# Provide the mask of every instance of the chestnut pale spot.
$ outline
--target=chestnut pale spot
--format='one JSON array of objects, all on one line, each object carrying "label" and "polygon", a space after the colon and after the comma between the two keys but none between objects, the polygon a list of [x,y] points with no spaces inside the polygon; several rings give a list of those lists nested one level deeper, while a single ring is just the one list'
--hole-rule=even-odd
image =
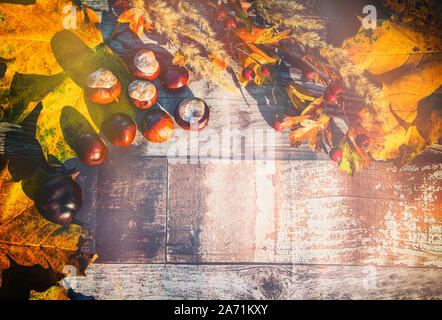
[{"label": "chestnut pale spot", "polygon": [[102,68],[89,75],[86,81],[86,85],[90,88],[111,88],[117,84],[118,80],[116,76],[109,70],[107,70],[103,68]]},{"label": "chestnut pale spot", "polygon": [[150,50],[142,50],[135,56],[134,61],[135,66],[142,72],[146,74],[153,74],[157,71],[159,67],[159,63],[156,59],[154,52]]},{"label": "chestnut pale spot", "polygon": [[204,114],[205,104],[203,100],[195,99],[189,99],[189,100],[181,104],[179,110],[180,115],[183,120],[191,122],[196,122],[200,120]]},{"label": "chestnut pale spot", "polygon": [[157,91],[157,90],[155,86],[152,82],[148,81],[140,80],[135,80],[130,83],[130,84],[128,88],[129,95],[130,97],[140,101],[147,101],[153,99]]}]

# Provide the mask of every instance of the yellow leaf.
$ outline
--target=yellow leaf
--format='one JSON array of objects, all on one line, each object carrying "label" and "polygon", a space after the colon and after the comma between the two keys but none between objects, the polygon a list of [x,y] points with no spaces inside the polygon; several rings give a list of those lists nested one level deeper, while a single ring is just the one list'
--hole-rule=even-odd
[{"label": "yellow leaf", "polygon": [[[122,112],[134,117],[135,109],[131,104],[126,94],[130,74],[124,63],[118,56],[114,55],[108,47],[102,45],[93,50],[84,43],[71,31],[64,30],[55,34],[51,40],[51,48],[56,59],[64,71],[60,82],[56,75],[40,84],[46,86],[56,84],[49,92],[40,89],[34,78],[40,79],[40,76],[30,75],[20,78],[21,81],[35,83],[36,90],[45,94],[30,97],[26,92],[22,92],[18,95],[29,105],[24,109],[31,110],[41,100],[43,107],[37,122],[36,138],[40,142],[42,149],[46,156],[50,154],[54,156],[61,162],[76,156],[74,149],[78,136],[83,133],[98,132],[103,121],[113,113]],[[84,87],[86,78],[101,67],[111,70],[121,82],[123,94],[121,94],[118,100],[106,105],[99,105],[91,102],[84,96]],[[12,104],[11,108],[14,115],[14,109],[20,107],[20,104]],[[50,80],[54,77],[57,77],[55,82]]]},{"label": "yellow leaf", "polygon": [[[440,121],[430,121],[429,116],[432,112],[426,112],[428,119],[421,119],[418,124],[414,122],[421,112],[423,100],[437,90],[442,84],[442,54],[433,51],[441,47],[441,39],[436,39],[432,35],[419,33],[411,29],[406,23],[399,24],[389,21],[385,21],[371,32],[361,31],[353,38],[348,39],[343,43],[350,59],[356,64],[374,74],[377,81],[383,84],[382,91],[382,98],[378,99],[370,109],[366,108],[360,112],[361,126],[375,137],[382,136],[384,141],[370,145],[368,152],[374,160],[385,160],[394,159],[399,168],[438,139],[437,134],[433,134],[432,138],[424,138],[419,134],[423,127],[428,127],[431,132],[439,132]],[[433,109],[441,108],[440,105],[434,105]],[[373,109],[378,116],[373,118]]]},{"label": "yellow leaf", "polygon": [[22,183],[18,182],[13,182],[7,167],[1,172],[0,179],[0,276],[0,287],[1,285],[1,273],[10,266],[10,258],[20,265],[27,266],[40,265],[44,268],[50,268],[62,274],[65,265],[75,263],[71,257],[78,249],[77,245],[81,232],[81,227],[73,224],[67,227],[60,226],[46,220],[40,214],[35,208],[32,200],[27,197],[22,188]]},{"label": "yellow leaf", "polygon": [[67,291],[64,287],[56,285],[51,287],[47,290],[43,292],[39,292],[32,290],[31,289],[29,301],[30,300],[70,300],[68,296],[68,292]]},{"label": "yellow leaf", "polygon": [[[35,4],[25,5],[21,5],[6,3],[0,3],[0,14],[2,21],[0,24],[0,57],[6,60],[7,68],[5,75],[0,81],[0,91],[8,90],[14,74],[17,72],[25,74],[29,74],[52,75],[63,71],[52,54],[50,40],[55,33],[64,29],[63,25],[69,14],[63,14],[63,9],[67,6],[71,6],[73,1],[63,0],[36,0]],[[92,11],[87,9],[88,20],[83,11],[76,9],[76,28],[70,30],[90,46],[95,46],[102,42],[102,37],[100,32],[96,25],[98,22],[98,16]]]},{"label": "yellow leaf", "polygon": [[379,20],[376,29],[367,30],[363,29],[355,36],[344,41],[343,46],[347,53],[348,58],[353,62],[362,68],[376,75],[390,71],[402,66],[413,56],[422,57],[422,53],[434,51],[439,46],[440,40],[430,35],[424,35],[414,31],[405,24],[397,24],[388,20]]}]

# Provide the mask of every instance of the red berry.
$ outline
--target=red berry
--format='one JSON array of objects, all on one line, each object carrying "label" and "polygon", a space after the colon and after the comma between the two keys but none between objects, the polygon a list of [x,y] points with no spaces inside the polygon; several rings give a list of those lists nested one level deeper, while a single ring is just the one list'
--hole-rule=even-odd
[{"label": "red berry", "polygon": [[266,64],[262,66],[261,71],[262,72],[264,76],[269,77],[271,73],[272,69],[272,66],[268,64]]},{"label": "red berry", "polygon": [[235,29],[237,27],[235,19],[231,16],[228,16],[224,21],[224,26],[225,30]]},{"label": "red berry", "polygon": [[330,158],[336,163],[338,163],[342,160],[343,154],[342,150],[338,149],[332,149],[329,153]]},{"label": "red berry", "polygon": [[243,69],[242,73],[242,77],[247,81],[251,81],[255,78],[255,74],[254,70],[250,67],[247,67]]},{"label": "red berry", "polygon": [[368,147],[370,143],[370,139],[367,135],[363,134],[357,135],[355,141],[358,146],[365,149],[366,148]]},{"label": "red berry", "polygon": [[219,7],[217,11],[217,19],[221,21],[227,14],[227,13],[224,7]]},{"label": "red berry", "polygon": [[333,103],[337,100],[337,96],[343,92],[344,90],[344,88],[341,82],[337,80],[333,80],[328,86],[324,94],[324,96],[325,100],[329,103]]},{"label": "red berry", "polygon": [[341,82],[337,80],[333,80],[328,86],[327,90],[328,90],[330,94],[334,95],[338,95],[344,91],[344,88]]},{"label": "red berry", "polygon": [[276,131],[282,131],[280,119],[279,121],[279,118],[275,118],[274,125],[275,132]]},{"label": "red berry", "polygon": [[315,78],[316,72],[309,72],[305,74],[305,77],[308,79],[313,80]]}]

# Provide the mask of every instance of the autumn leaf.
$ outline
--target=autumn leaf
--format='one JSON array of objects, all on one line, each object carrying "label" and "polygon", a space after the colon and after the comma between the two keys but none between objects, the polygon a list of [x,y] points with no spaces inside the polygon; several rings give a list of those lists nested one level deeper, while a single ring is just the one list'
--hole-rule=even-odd
[{"label": "autumn leaf", "polygon": [[153,33],[153,27],[147,22],[143,16],[143,15],[142,11],[135,9],[137,8],[132,8],[125,11],[119,16],[118,21],[120,23],[129,23],[129,28],[136,34],[141,38],[145,29],[148,33]]},{"label": "autumn leaf", "polygon": [[0,174],[0,287],[1,285],[1,274],[3,270],[9,268],[11,259],[20,265],[27,266],[40,265],[44,268],[52,268],[54,271],[62,274],[64,267],[68,264],[73,265],[78,267],[78,275],[84,272],[73,255],[78,251],[78,245],[81,234],[81,227],[72,223],[69,227],[63,227],[48,221],[42,217],[35,207],[32,200],[28,198],[23,189],[22,183],[18,182],[14,182],[6,167]]},{"label": "autumn leaf", "polygon": [[47,290],[43,292],[39,292],[32,290],[31,289],[29,301],[30,300],[70,300],[67,289],[61,286],[58,285],[52,286]]},{"label": "autumn leaf", "polygon": [[213,54],[209,54],[209,58],[211,58],[213,63],[217,66],[218,70],[221,71],[225,70],[227,67],[227,63],[223,60],[219,58]]},{"label": "autumn leaf", "polygon": [[[64,70],[61,74],[45,77],[43,81],[37,81],[42,76],[34,75],[22,75],[14,80],[11,92],[18,92],[11,101],[10,113],[15,115],[27,110],[32,110],[39,101],[44,105],[37,122],[36,138],[40,142],[42,149],[46,156],[50,154],[54,156],[61,162],[77,156],[74,150],[75,140],[72,135],[66,135],[67,132],[77,132],[77,137],[80,133],[93,132],[98,132],[104,119],[113,113],[122,112],[135,117],[135,110],[125,94],[120,95],[118,100],[106,105],[100,105],[90,102],[84,95],[84,83],[89,74],[103,67],[112,71],[120,80],[123,90],[127,90],[130,74],[124,62],[107,47],[103,45],[98,46],[95,50],[90,49],[80,38],[70,31],[64,30],[55,34],[51,40],[51,45],[55,59]],[[78,113],[77,117],[69,117],[61,118],[64,107],[73,107]],[[17,90],[32,82],[34,90]],[[27,105],[14,104],[13,101],[25,101]],[[84,132],[72,129],[82,127]],[[35,92],[41,93],[36,96]]]},{"label": "autumn leaf", "polygon": [[[429,118],[413,123],[420,112],[422,101],[440,87],[442,83],[442,56],[438,51],[442,47],[441,40],[434,37],[430,34],[421,34],[408,27],[406,23],[396,23],[389,21],[383,21],[376,29],[369,32],[361,31],[354,37],[346,40],[343,45],[351,61],[375,75],[375,79],[383,84],[382,91],[383,95],[374,105],[370,111],[367,107],[361,111],[360,116],[362,120],[361,124],[366,130],[383,137],[384,142],[372,146],[367,152],[376,160],[385,160],[394,159],[397,166],[402,167],[415,156],[430,146],[440,137],[440,122],[435,120],[440,113],[436,111],[441,105],[433,105],[434,113],[427,112],[428,115],[433,114],[432,122]],[[373,110],[378,114],[382,114],[381,120],[373,118]],[[421,133],[426,126],[430,135],[424,137]]]},{"label": "autumn leaf", "polygon": [[185,66],[187,64],[188,60],[188,59],[183,53],[178,50],[178,51],[175,52],[174,57],[172,63],[181,66]]},{"label": "autumn leaf", "polygon": [[[239,65],[243,67],[252,67],[257,75],[254,79],[254,81],[257,85],[261,85],[266,82],[266,78],[261,72],[261,66],[266,64],[273,65],[278,61],[277,55],[269,52],[263,51],[265,50],[262,46],[258,44],[246,43],[235,34],[232,34],[232,41],[237,50]],[[238,80],[242,86],[245,86],[250,82],[243,79],[241,71],[238,75]]]},{"label": "autumn leaf", "polygon": [[306,139],[312,150],[316,152],[320,150],[323,143],[331,144],[331,132],[329,125],[330,117],[324,114],[322,107],[322,97],[312,102],[308,107],[304,109],[300,116],[290,117],[285,117],[283,121],[280,125],[280,129],[289,128],[293,130],[289,135],[290,145],[296,147],[300,145]]},{"label": "autumn leaf", "polygon": [[300,112],[303,112],[310,102],[315,100],[315,98],[312,93],[301,85],[297,83],[293,82],[289,82],[286,86],[286,90],[293,107]]},{"label": "autumn leaf", "polygon": [[[35,4],[21,5],[6,3],[0,3],[0,15],[1,19],[0,28],[0,57],[6,62],[7,68],[5,75],[0,80],[0,92],[1,96],[7,95],[13,77],[16,72],[23,74],[54,75],[61,72],[61,68],[53,56],[50,44],[50,40],[55,33],[64,29],[63,23],[67,16],[63,12],[63,8],[68,5],[72,5],[72,1],[64,0],[36,0]],[[76,28],[71,30],[88,45],[94,47],[102,42],[102,36],[96,25],[99,21],[97,16],[93,11],[86,9],[87,18],[83,10],[76,10]]]}]

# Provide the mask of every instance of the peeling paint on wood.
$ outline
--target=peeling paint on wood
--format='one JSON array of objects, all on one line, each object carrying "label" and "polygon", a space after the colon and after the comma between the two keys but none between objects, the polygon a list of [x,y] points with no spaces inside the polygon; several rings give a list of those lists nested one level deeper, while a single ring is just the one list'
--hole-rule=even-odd
[{"label": "peeling paint on wood", "polygon": [[[197,250],[190,255],[176,254],[168,248],[168,261],[199,262],[249,262],[380,265],[423,266],[442,267],[441,205],[442,183],[439,172],[442,168],[440,163],[413,164],[399,172],[386,163],[374,163],[370,169],[362,171],[352,178],[339,170],[334,163],[322,161],[277,161],[274,173],[267,171],[262,174],[263,166],[261,161],[243,161],[239,164],[169,165],[169,197],[178,196],[169,203],[169,236],[178,228],[182,232],[191,228],[198,230]],[[196,187],[183,190],[185,177],[193,177]],[[198,220],[188,225],[189,216],[199,216]],[[186,191],[186,201],[181,201],[179,197]],[[181,243],[181,247],[187,247],[187,243]]]}]

